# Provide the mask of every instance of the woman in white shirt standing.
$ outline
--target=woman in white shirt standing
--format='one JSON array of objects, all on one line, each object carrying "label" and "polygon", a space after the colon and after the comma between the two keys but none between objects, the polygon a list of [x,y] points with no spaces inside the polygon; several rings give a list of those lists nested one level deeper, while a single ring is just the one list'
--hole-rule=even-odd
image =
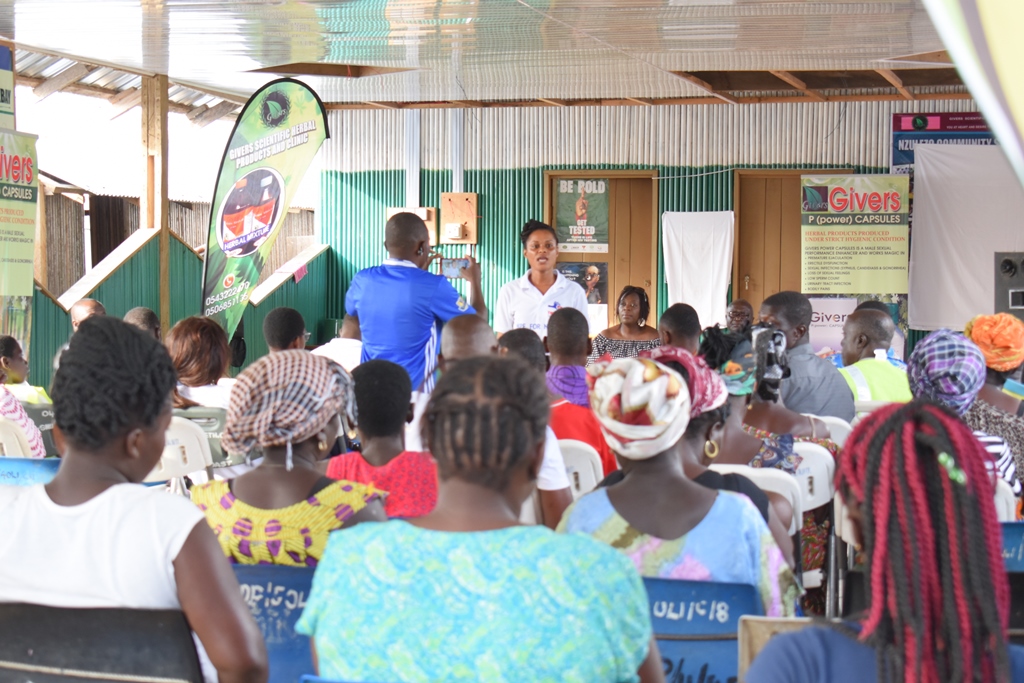
[{"label": "woman in white shirt standing", "polygon": [[171,328],[166,337],[166,344],[173,364],[178,376],[178,382],[173,400],[173,408],[186,408],[195,406],[228,409],[231,389],[236,380],[227,377],[231,354],[228,338],[221,326],[209,318],[194,316],[180,321]]},{"label": "woman in white shirt standing", "polygon": [[160,460],[171,415],[170,397],[176,374],[165,349],[155,339],[115,318],[99,316],[84,321],[69,343],[53,382],[55,428],[65,443],[62,465],[52,483],[28,487],[0,486],[0,514],[7,524],[0,538],[0,602],[21,602],[57,607],[86,608],[182,609],[222,683],[264,683],[267,679],[267,658],[262,636],[241,596],[239,585],[201,511],[186,499],[139,485]]},{"label": "woman in white shirt standing", "polygon": [[499,294],[494,316],[494,330],[500,335],[512,329],[523,328],[531,329],[542,338],[546,337],[548,320],[553,311],[566,307],[575,308],[588,317],[588,305],[584,289],[566,278],[556,269],[556,261],[559,253],[557,236],[553,227],[531,218],[523,228],[520,235],[524,255],[530,267],[526,274],[503,286]]}]

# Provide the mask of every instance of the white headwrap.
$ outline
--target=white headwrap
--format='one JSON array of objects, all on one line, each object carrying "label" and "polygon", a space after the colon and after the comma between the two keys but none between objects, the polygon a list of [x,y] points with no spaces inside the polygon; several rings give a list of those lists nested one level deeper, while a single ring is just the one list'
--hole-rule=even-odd
[{"label": "white headwrap", "polygon": [[650,359],[624,358],[592,364],[587,370],[591,405],[612,450],[627,459],[636,460],[648,459],[667,450],[680,440],[690,420],[690,396],[686,383],[678,373]]}]

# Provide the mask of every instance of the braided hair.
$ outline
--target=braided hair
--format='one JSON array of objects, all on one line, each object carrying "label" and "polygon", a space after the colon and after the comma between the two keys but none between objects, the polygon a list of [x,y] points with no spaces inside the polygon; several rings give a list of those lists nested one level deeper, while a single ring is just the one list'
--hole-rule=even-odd
[{"label": "braided hair", "polygon": [[509,483],[509,475],[545,437],[549,411],[547,391],[537,372],[524,361],[513,356],[503,357],[486,356],[461,360],[443,374],[432,394],[423,417],[423,439],[437,462],[440,479],[457,478],[502,492]]},{"label": "braided hair", "polygon": [[55,423],[71,443],[88,450],[97,450],[132,429],[151,427],[165,408],[176,381],[175,371],[165,347],[149,335],[114,317],[94,316],[82,322],[63,353],[52,387]]},{"label": "braided hair", "polygon": [[860,507],[865,555],[868,559],[867,590],[869,607],[859,638],[877,650],[878,681],[1008,681],[1007,629],[1010,595],[1001,553],[1000,529],[993,504],[994,484],[986,465],[987,453],[971,432],[950,410],[933,403],[920,400],[907,404],[894,404],[868,415],[849,436],[835,477],[836,487],[848,505]]}]

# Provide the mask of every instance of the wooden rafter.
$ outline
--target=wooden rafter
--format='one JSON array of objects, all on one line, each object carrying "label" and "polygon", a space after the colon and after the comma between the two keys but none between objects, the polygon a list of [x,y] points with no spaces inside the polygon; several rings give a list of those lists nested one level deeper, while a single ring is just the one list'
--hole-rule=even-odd
[{"label": "wooden rafter", "polygon": [[715,90],[711,85],[702,79],[687,72],[679,71],[674,71],[670,73],[704,90],[713,96],[719,99],[732,104],[737,104],[738,100],[731,96]]},{"label": "wooden rafter", "polygon": [[877,69],[876,72],[884,78],[907,100],[914,100],[915,98],[913,94],[905,87],[902,80],[896,75],[894,71],[887,69]]},{"label": "wooden rafter", "polygon": [[567,106],[568,102],[562,99],[546,98],[537,98],[537,101],[546,104],[550,106],[563,107]]},{"label": "wooden rafter", "polygon": [[90,73],[90,67],[80,62],[76,62],[60,72],[51,77],[44,80],[38,85],[33,88],[33,92],[38,98],[42,99],[56,92],[58,92],[77,82]]},{"label": "wooden rafter", "polygon": [[203,127],[235,111],[239,107],[236,103],[223,100],[213,106],[207,108],[196,116],[191,118],[192,122],[199,127]]},{"label": "wooden rafter", "polygon": [[626,97],[622,98],[629,102],[640,105],[649,106],[653,106],[653,101],[647,98],[640,98]]},{"label": "wooden rafter", "polygon": [[788,71],[781,71],[771,70],[769,73],[803,93],[806,96],[817,101],[826,102],[827,98],[815,91],[807,87],[806,83]]},{"label": "wooden rafter", "polygon": [[[683,105],[720,105],[726,103],[721,98],[710,97],[699,97],[651,98],[651,105],[641,104],[631,99],[621,98],[565,100],[565,106],[660,106]],[[359,110],[384,108],[389,109],[434,109],[461,108],[465,106],[458,101],[436,102],[376,103],[372,104],[365,102],[325,102],[325,108],[329,110]],[[868,102],[901,101],[905,98],[897,93],[885,94],[849,95],[830,95],[828,102]],[[786,103],[799,103],[810,104],[804,96],[774,96],[764,96],[736,97],[736,103],[743,104]],[[479,103],[481,108],[512,108],[551,107],[551,103],[535,100],[515,100],[485,101]],[[969,92],[939,93],[916,94],[915,99],[919,101],[948,100],[953,101],[973,99]]]}]

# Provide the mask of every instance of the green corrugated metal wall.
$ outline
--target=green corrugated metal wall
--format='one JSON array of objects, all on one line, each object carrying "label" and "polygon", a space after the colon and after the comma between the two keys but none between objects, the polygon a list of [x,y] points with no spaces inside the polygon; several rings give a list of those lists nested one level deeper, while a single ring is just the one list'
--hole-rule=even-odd
[{"label": "green corrugated metal wall", "polygon": [[[333,318],[343,314],[344,292],[353,275],[360,269],[379,264],[385,255],[383,244],[386,207],[405,205],[404,170],[346,173],[328,170],[322,174],[322,240],[334,248],[339,268],[328,282],[328,310]],[[484,294],[491,309],[501,286],[524,272],[527,266],[518,241],[519,228],[530,218],[543,218],[543,175],[545,170],[571,171],[610,170],[650,170],[650,167],[619,165],[580,165],[575,167],[466,170],[464,177],[464,191],[477,193],[480,218],[480,241],[477,254],[483,266]],[[661,166],[656,168],[659,175],[659,215],[667,211],[720,211],[733,209],[733,174],[730,168]],[[451,190],[451,170],[424,170],[420,173],[422,206],[440,207],[440,193]],[[659,254],[658,279],[659,316],[668,300],[663,260]],[[464,255],[465,247],[446,247],[439,249],[447,257],[458,257]],[[748,166],[761,169],[806,168],[810,166],[775,166]],[[884,173],[886,169],[856,168],[857,173]]]},{"label": "green corrugated metal wall", "polygon": [[245,367],[269,352],[262,331],[263,320],[267,313],[277,307],[284,306],[294,308],[301,313],[309,331],[313,333],[312,341],[316,341],[320,321],[327,317],[327,291],[323,285],[327,277],[328,267],[332,259],[332,250],[326,250],[309,263],[307,275],[296,284],[293,279],[289,279],[256,307],[248,304],[243,317],[247,350]]},{"label": "green corrugated metal wall", "polygon": [[95,289],[90,296],[103,304],[108,315],[122,318],[127,311],[138,306],[144,306],[159,312],[160,297],[159,266],[159,239],[154,237]]},{"label": "green corrugated metal wall", "polygon": [[29,353],[30,375],[30,382],[37,386],[49,387],[52,375],[52,365],[54,357],[71,335],[71,325],[69,316],[60,305],[36,287],[34,293],[32,304],[32,328]]},{"label": "green corrugated metal wall", "polygon": [[190,249],[172,235],[170,242],[169,272],[171,285],[171,295],[170,310],[172,325],[183,318],[199,314],[201,310],[201,294],[203,270],[203,261]]}]

